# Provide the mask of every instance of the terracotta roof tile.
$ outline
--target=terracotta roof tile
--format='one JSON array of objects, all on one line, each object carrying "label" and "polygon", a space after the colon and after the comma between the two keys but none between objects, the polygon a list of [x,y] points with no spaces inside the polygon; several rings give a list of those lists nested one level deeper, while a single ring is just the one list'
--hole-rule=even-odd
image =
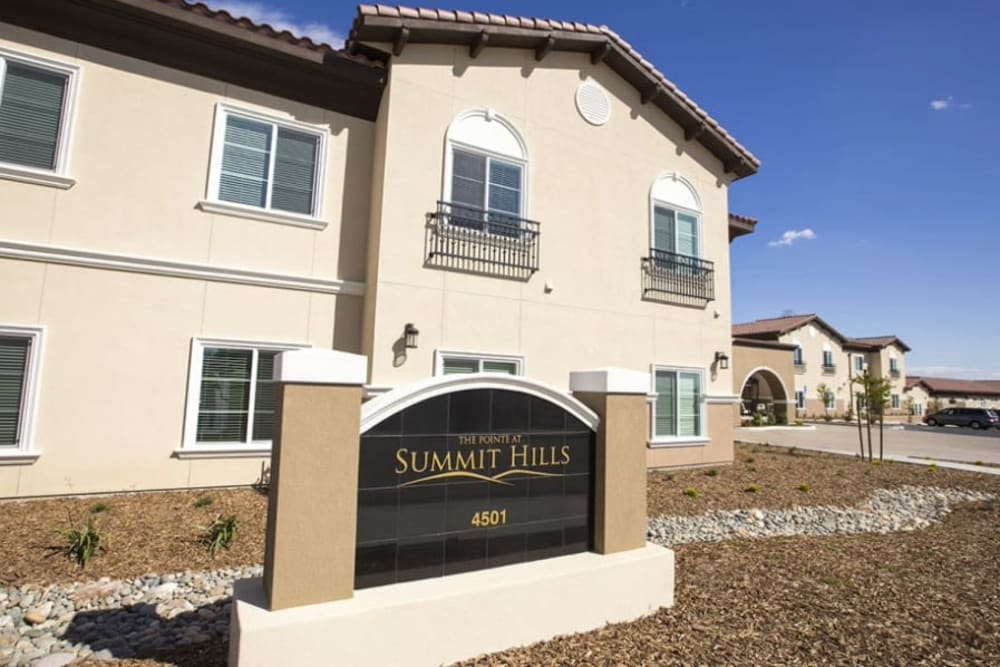
[{"label": "terracotta roof tile", "polygon": [[243,29],[256,34],[282,41],[286,43],[309,50],[327,53],[334,53],[346,59],[364,63],[377,67],[382,66],[381,61],[371,59],[361,55],[350,54],[345,49],[337,49],[326,43],[313,41],[308,35],[296,35],[285,29],[279,30],[266,23],[257,23],[245,16],[237,16],[224,9],[213,9],[203,2],[192,2],[188,0],[148,0],[151,2],[171,6]]},{"label": "terracotta roof tile", "polygon": [[[692,112],[715,131],[746,160],[756,168],[760,166],[760,160],[748,149],[740,143],[713,118],[665,77],[628,42],[617,33],[604,25],[598,26],[590,24],[548,20],[549,28],[543,27],[545,20],[522,17],[516,18],[522,28],[542,30],[553,29],[592,34],[603,34],[629,55],[632,59],[661,85],[673,92]],[[369,5],[360,5],[358,9],[359,16],[383,16],[397,18],[404,11],[413,9],[405,6]],[[442,16],[443,10],[416,8],[419,18],[431,20],[444,20]],[[472,12],[472,23],[494,26],[493,15],[480,12]],[[357,30],[358,24],[356,20],[351,35]]]},{"label": "terracotta roof tile", "polygon": [[969,380],[946,378],[940,378],[920,376],[912,376],[907,378],[907,388],[922,383],[931,393],[981,395],[991,395],[1000,396],[1000,382],[987,380]]},{"label": "terracotta roof tile", "polygon": [[772,334],[776,336],[800,327],[819,317],[814,314],[806,314],[804,315],[792,315],[775,318],[761,319],[750,322],[734,324],[732,328],[732,335],[736,337],[746,337]]},{"label": "terracotta roof tile", "polygon": [[883,348],[891,344],[896,344],[906,351],[910,351],[910,348],[901,340],[895,336],[890,335],[888,336],[864,337],[857,337],[848,339],[850,343],[862,346],[867,346],[876,349]]}]

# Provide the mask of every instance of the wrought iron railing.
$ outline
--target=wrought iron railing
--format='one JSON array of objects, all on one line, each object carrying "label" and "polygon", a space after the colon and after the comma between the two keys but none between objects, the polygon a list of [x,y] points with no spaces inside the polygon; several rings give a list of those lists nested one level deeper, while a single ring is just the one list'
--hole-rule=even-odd
[{"label": "wrought iron railing", "polygon": [[706,302],[714,299],[714,263],[707,260],[651,248],[649,257],[643,258],[643,295],[658,294],[673,295]]},{"label": "wrought iron railing", "polygon": [[427,261],[431,265],[479,273],[488,273],[507,277],[526,278],[539,269],[539,249],[540,223],[504,213],[485,210],[461,204],[438,201],[436,210],[428,214]]},{"label": "wrought iron railing", "polygon": [[793,369],[795,373],[804,373],[806,370],[806,362],[802,361],[797,361],[793,359]]},{"label": "wrought iron railing", "polygon": [[835,374],[836,370],[836,364],[822,364],[822,373],[828,375]]},{"label": "wrought iron railing", "polygon": [[890,376],[895,379],[899,378],[901,374],[900,370],[898,368],[896,369],[890,369]]}]

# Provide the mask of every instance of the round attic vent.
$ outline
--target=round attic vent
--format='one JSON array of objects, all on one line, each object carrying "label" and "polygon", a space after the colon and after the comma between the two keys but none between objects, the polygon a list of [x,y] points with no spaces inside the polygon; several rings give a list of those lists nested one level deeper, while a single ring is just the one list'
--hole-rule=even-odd
[{"label": "round attic vent", "polygon": [[579,86],[576,95],[576,105],[581,116],[590,124],[599,126],[604,124],[610,119],[611,111],[610,99],[602,87],[591,81],[586,81]]}]

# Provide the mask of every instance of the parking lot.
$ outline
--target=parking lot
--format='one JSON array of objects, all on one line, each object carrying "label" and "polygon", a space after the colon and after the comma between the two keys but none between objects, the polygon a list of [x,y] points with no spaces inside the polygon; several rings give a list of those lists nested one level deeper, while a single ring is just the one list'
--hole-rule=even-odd
[{"label": "parking lot", "polygon": [[[975,430],[957,427],[931,427],[920,425],[887,425],[884,431],[884,449],[886,456],[905,457],[969,463],[987,463],[1000,465],[1000,430]],[[814,429],[795,427],[761,429],[744,427],[736,429],[736,439],[748,442],[757,442],[819,450],[852,453],[859,451],[858,429],[856,425],[825,424],[816,425]],[[877,458],[878,452],[878,429],[873,427],[873,448]]]}]

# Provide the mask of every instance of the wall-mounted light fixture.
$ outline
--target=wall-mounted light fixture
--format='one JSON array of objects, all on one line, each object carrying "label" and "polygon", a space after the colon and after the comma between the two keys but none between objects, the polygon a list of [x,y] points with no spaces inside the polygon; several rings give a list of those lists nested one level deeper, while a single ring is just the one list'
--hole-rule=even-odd
[{"label": "wall-mounted light fixture", "polygon": [[418,329],[411,323],[407,323],[404,327],[404,334],[405,348],[409,349],[413,349],[417,348],[418,337],[419,333]]},{"label": "wall-mounted light fixture", "polygon": [[725,352],[719,351],[715,353],[715,361],[719,368],[724,370],[729,368],[729,356]]}]

